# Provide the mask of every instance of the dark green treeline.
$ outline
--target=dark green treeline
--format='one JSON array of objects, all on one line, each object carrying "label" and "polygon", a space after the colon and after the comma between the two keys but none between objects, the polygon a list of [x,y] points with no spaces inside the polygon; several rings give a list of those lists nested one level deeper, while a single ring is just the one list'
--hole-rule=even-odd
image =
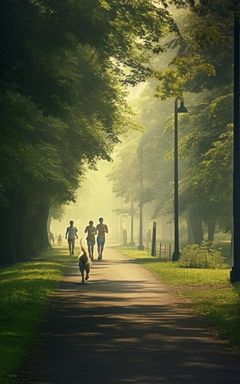
[{"label": "dark green treeline", "polygon": [[64,0],[1,0],[0,5],[0,49],[1,53],[0,74],[0,114],[1,118],[0,149],[0,233],[1,253],[0,264],[7,264],[26,259],[48,245],[47,228],[50,207],[56,207],[74,199],[74,193],[87,166],[94,166],[97,159],[109,159],[113,144],[118,141],[118,135],[129,123],[128,110],[125,104],[125,85],[135,83],[146,78],[150,73],[147,63],[146,50],[158,52],[161,48],[158,43],[159,38],[175,28],[171,17],[162,3],[156,4],[149,0]]}]

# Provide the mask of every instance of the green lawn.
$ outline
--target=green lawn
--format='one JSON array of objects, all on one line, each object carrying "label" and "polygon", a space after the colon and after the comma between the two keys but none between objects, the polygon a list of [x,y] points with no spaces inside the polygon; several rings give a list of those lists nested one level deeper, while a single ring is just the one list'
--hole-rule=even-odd
[{"label": "green lawn", "polygon": [[5,384],[14,383],[15,374],[17,370],[24,358],[29,346],[38,330],[39,324],[44,315],[47,305],[47,300],[62,278],[66,263],[72,262],[72,258],[68,257],[66,250],[60,250],[54,249],[46,253],[41,257],[30,262],[20,263],[11,267],[0,269],[0,289],[1,291],[0,304],[0,382]]},{"label": "green lawn", "polygon": [[205,317],[210,325],[216,329],[223,338],[227,340],[233,345],[240,346],[240,284],[232,285],[229,280],[229,269],[200,269],[180,268],[177,263],[162,261],[158,258],[149,256],[145,251],[140,251],[132,249],[122,248],[122,253],[129,257],[133,258],[139,263],[151,271],[164,282],[165,282],[178,294],[191,302],[192,308]]}]

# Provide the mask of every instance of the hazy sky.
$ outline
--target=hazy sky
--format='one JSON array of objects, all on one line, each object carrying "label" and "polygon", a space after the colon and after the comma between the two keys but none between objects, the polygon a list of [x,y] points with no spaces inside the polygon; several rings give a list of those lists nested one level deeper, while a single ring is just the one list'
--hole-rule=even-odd
[{"label": "hazy sky", "polygon": [[56,220],[53,220],[52,225],[52,230],[54,233],[63,232],[71,219],[74,220],[75,225],[78,227],[80,236],[83,236],[84,230],[90,219],[97,225],[99,217],[103,217],[105,222],[109,225],[109,230],[115,229],[114,216],[116,216],[113,211],[121,203],[115,197],[112,191],[112,187],[106,175],[109,174],[112,164],[105,161],[99,162],[97,171],[89,170],[81,187],[78,191],[76,204],[72,203],[69,205],[64,207],[64,214],[60,221]]}]

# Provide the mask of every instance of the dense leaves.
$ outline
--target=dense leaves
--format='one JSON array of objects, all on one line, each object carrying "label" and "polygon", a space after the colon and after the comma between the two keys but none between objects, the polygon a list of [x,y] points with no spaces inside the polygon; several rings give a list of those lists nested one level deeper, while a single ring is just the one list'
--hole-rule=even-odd
[{"label": "dense leaves", "polygon": [[1,58],[0,69],[1,73],[0,86],[1,122],[0,152],[1,160],[0,176],[1,236],[3,255],[1,262],[6,263],[21,259],[33,254],[35,248],[47,245],[47,224],[49,208],[74,199],[74,193],[87,166],[93,167],[98,159],[110,159],[111,151],[118,138],[119,133],[131,125],[129,121],[129,111],[126,104],[124,84],[135,84],[149,75],[148,52],[155,49],[160,50],[159,38],[176,29],[173,19],[166,8],[160,2],[123,0],[67,0],[63,2],[54,0],[3,0],[0,4],[0,42]]},{"label": "dense leaves", "polygon": [[[178,116],[179,120],[180,194],[179,199],[182,226],[187,228],[188,242],[201,243],[206,230],[208,240],[213,240],[215,230],[231,231],[232,209],[232,116],[233,97],[232,92],[233,28],[233,12],[238,3],[224,0],[194,2],[190,11],[185,10],[175,15],[180,34],[176,35],[169,35],[166,46],[166,54],[170,59],[169,65],[162,66],[160,61],[154,63],[154,73],[157,83],[150,83],[150,90],[156,87],[156,94],[160,99],[165,100],[171,98],[171,107],[175,97],[181,98],[185,95],[185,102],[188,108],[188,114]],[[142,123],[149,130],[139,144],[146,142],[144,154],[144,202],[151,202],[150,208],[146,206],[145,213],[154,218],[158,217],[160,221],[164,222],[164,216],[168,214],[171,221],[173,213],[173,163],[172,159],[173,143],[173,128],[174,124],[172,112],[169,108],[169,102],[161,105],[160,101],[155,102],[143,95],[144,101],[141,105],[140,118]],[[120,189],[121,184],[115,182],[115,188]],[[122,161],[120,165],[124,168],[128,165]],[[134,184],[139,190],[139,182]]]}]

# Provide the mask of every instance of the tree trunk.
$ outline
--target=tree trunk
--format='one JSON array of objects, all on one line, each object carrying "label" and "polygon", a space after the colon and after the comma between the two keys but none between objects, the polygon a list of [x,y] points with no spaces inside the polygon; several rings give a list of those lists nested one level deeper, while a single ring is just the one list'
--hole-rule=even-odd
[{"label": "tree trunk", "polygon": [[47,232],[49,213],[49,206],[46,204],[41,204],[38,209],[38,213],[34,216],[33,220],[35,229],[34,232],[34,241],[35,249],[40,251],[50,246],[48,238],[48,232]]},{"label": "tree trunk", "polygon": [[189,211],[187,209],[186,216],[187,227],[188,237],[188,243],[189,245],[194,243],[194,239],[193,234],[191,222]]},{"label": "tree trunk", "polygon": [[22,261],[34,256],[38,251],[48,247],[49,246],[47,228],[49,212],[49,206],[46,204],[39,205],[36,215],[29,210],[29,202],[24,198],[18,195],[17,190],[12,190],[7,193],[9,205],[8,207],[0,207],[0,213],[1,217],[0,224],[0,234],[1,250],[0,265],[8,265],[16,263],[18,261]]},{"label": "tree trunk", "polygon": [[18,206],[17,203],[14,210],[15,212],[14,233],[16,249],[16,255],[17,261],[22,261],[27,259],[28,255],[27,256],[26,251],[25,247],[26,247],[24,235],[24,224],[26,212],[26,203],[22,201],[18,200],[19,204]]},{"label": "tree trunk", "polygon": [[0,265],[5,265],[14,264],[16,261],[15,243],[12,225],[13,221],[14,221],[12,209],[11,204],[8,209],[8,207],[0,208],[0,218],[1,216],[0,225],[0,238],[1,250]]},{"label": "tree trunk", "polygon": [[25,214],[26,202],[23,198],[20,197],[17,190],[11,190],[7,192],[6,196],[8,200],[8,207],[2,208],[0,210],[1,219],[0,224],[0,232],[1,250],[1,254],[2,254],[0,263],[3,265],[9,264],[13,264],[20,260],[24,259],[24,252],[22,234],[23,223],[23,219]]},{"label": "tree trunk", "polygon": [[32,211],[32,208],[30,208],[31,202],[29,201],[26,207],[26,210],[24,216],[22,231],[22,244],[24,251],[25,258],[31,258],[35,256],[36,256],[37,252],[36,251],[34,242],[35,238],[35,215]]},{"label": "tree trunk", "polygon": [[[48,214],[47,227],[47,234],[51,233],[50,232],[51,222],[51,216],[52,215]],[[49,239],[49,235],[48,237],[48,242],[50,246]]]},{"label": "tree trunk", "polygon": [[216,225],[216,219],[211,219],[213,220],[209,220],[207,224],[208,228],[208,241],[214,242],[212,241],[214,241],[214,237]]},{"label": "tree trunk", "polygon": [[198,215],[193,210],[189,210],[189,219],[194,243],[199,244],[203,241],[204,237],[203,238],[203,233],[202,218]]}]

